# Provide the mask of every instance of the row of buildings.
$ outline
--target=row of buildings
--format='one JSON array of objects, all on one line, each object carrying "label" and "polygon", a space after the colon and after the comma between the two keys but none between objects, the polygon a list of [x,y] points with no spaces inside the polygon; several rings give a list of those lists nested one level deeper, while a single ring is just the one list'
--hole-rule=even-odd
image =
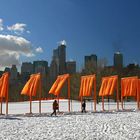
[{"label": "row of buildings", "polygon": [[[42,60],[38,61],[34,61],[33,63],[29,62],[23,62],[21,68],[21,73],[19,74],[17,68],[16,69],[16,65],[12,65],[12,67],[10,68],[5,68],[5,71],[7,71],[11,73],[11,74],[10,78],[12,82],[13,81],[17,79],[18,79],[18,75],[20,75],[21,76],[23,81],[26,81],[29,77],[31,74],[40,72],[44,78],[45,80],[46,76],[49,77],[50,82],[52,82],[56,79],[57,75],[60,75],[66,73],[72,74],[76,73],[76,61],[66,61],[66,44],[64,43],[60,43],[62,44],[59,44],[58,48],[54,49],[53,52],[52,60],[49,66],[47,61]],[[85,62],[84,69],[87,69],[88,67],[92,67],[96,69],[97,67],[97,55],[93,54],[92,55],[86,56],[85,57]],[[118,69],[119,69],[123,67],[123,56],[120,52],[116,52],[114,55],[114,67]]]},{"label": "row of buildings", "polygon": [[[96,69],[97,67],[97,61],[98,63],[97,59],[97,55],[95,54],[91,54],[93,55],[85,56],[85,64],[84,68],[87,69],[88,67],[92,67]],[[113,67],[116,69],[122,69],[123,67],[123,57],[122,53],[118,52],[115,52],[114,55],[114,63]]]},{"label": "row of buildings", "polygon": [[66,46],[64,43],[60,44],[59,44],[58,48],[53,50],[53,54],[52,59],[50,66],[49,66],[47,61],[43,60],[33,61],[33,63],[29,62],[23,62],[21,66],[21,72],[19,75],[16,65],[12,65],[12,67],[10,68],[6,67],[4,71],[9,72],[10,72],[10,80],[11,82],[16,80],[20,78],[22,81],[26,81],[29,77],[31,74],[40,72],[42,76],[45,80],[47,75],[47,77],[49,77],[50,82],[52,82],[56,79],[57,75],[60,75],[66,73],[72,74],[76,73],[76,61],[66,61]]}]

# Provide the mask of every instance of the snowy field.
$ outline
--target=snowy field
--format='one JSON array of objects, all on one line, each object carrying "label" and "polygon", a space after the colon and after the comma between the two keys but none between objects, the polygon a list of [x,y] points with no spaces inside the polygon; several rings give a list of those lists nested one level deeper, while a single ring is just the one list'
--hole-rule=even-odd
[{"label": "snowy field", "polygon": [[[91,140],[95,139],[116,140],[125,140],[129,139],[134,140],[132,139],[140,140],[140,111],[136,111],[136,103],[130,102],[125,103],[125,108],[128,109],[130,108],[132,110],[123,111],[119,111],[101,112],[101,103],[97,104],[97,112],[95,113],[92,111],[93,107],[91,102],[87,102],[87,113],[80,113],[80,102],[76,101],[72,101],[72,112],[68,114],[68,102],[65,100],[60,100],[60,113],[56,116],[51,117],[50,115],[52,111],[52,101],[42,101],[42,113],[40,116],[38,113],[38,101],[33,102],[33,115],[25,114],[29,112],[29,102],[9,103],[9,116],[1,115],[0,118],[0,140],[4,139],[11,140],[19,140],[23,139],[30,140],[30,139],[35,140],[41,140],[45,139],[52,140]],[[116,109],[116,103],[105,103],[105,109],[108,110]],[[3,114],[5,111],[5,104],[3,104]]]}]

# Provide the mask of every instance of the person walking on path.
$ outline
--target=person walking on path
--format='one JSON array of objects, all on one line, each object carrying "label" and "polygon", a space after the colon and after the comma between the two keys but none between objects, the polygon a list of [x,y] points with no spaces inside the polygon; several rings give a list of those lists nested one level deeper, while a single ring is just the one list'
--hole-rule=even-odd
[{"label": "person walking on path", "polygon": [[51,117],[54,113],[55,115],[56,117],[56,110],[58,110],[59,106],[58,108],[58,104],[56,100],[54,100],[53,105],[53,114],[52,112]]},{"label": "person walking on path", "polygon": [[85,99],[82,104],[82,113],[85,112],[86,114],[86,104]]}]

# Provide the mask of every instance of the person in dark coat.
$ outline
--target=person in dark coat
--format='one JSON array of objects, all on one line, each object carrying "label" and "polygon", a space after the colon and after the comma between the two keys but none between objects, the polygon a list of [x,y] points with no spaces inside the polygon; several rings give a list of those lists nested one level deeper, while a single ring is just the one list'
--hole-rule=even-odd
[{"label": "person in dark coat", "polygon": [[56,100],[54,100],[53,105],[53,114],[52,112],[51,117],[54,113],[55,115],[56,117],[56,110],[58,110],[59,106],[58,108],[58,104]]},{"label": "person in dark coat", "polygon": [[85,112],[86,112],[86,104],[85,99],[82,104],[82,113]]}]

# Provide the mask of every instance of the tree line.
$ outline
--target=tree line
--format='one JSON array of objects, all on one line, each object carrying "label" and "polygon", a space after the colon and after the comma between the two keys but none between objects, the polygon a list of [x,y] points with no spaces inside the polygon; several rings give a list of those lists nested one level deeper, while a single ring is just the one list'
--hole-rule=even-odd
[{"label": "tree line", "polygon": [[[138,65],[130,66],[129,66],[122,68],[116,69],[118,68],[106,66],[106,60],[102,59],[104,60],[99,61],[97,67],[93,67],[92,64],[89,63],[86,69],[81,69],[81,71],[71,75],[70,77],[71,93],[71,99],[78,100],[79,100],[80,81],[81,76],[88,75],[96,74],[96,85],[97,101],[100,101],[100,99],[98,95],[101,85],[102,77],[104,77],[114,75],[118,75],[119,79],[119,95],[121,92],[121,86],[120,88],[121,78],[123,77],[136,76],[140,77],[140,69]],[[18,79],[18,80],[13,83],[10,83],[9,88],[9,101],[15,102],[20,101],[24,101],[29,100],[29,97],[25,96],[26,95],[21,95],[22,88],[23,88],[27,81],[23,81]],[[50,81],[48,77],[48,75],[45,75],[45,81],[46,82],[42,81],[42,99],[44,99],[57,98],[53,95],[48,93],[53,83],[50,83]],[[67,91],[67,84],[65,84],[60,94],[60,97],[63,98],[68,98]],[[38,93],[37,96],[33,97],[34,101],[38,99]],[[91,97],[87,97],[85,98],[89,100],[93,98]],[[109,98],[115,99],[115,97],[113,97],[117,95],[114,94],[114,96]]]}]

